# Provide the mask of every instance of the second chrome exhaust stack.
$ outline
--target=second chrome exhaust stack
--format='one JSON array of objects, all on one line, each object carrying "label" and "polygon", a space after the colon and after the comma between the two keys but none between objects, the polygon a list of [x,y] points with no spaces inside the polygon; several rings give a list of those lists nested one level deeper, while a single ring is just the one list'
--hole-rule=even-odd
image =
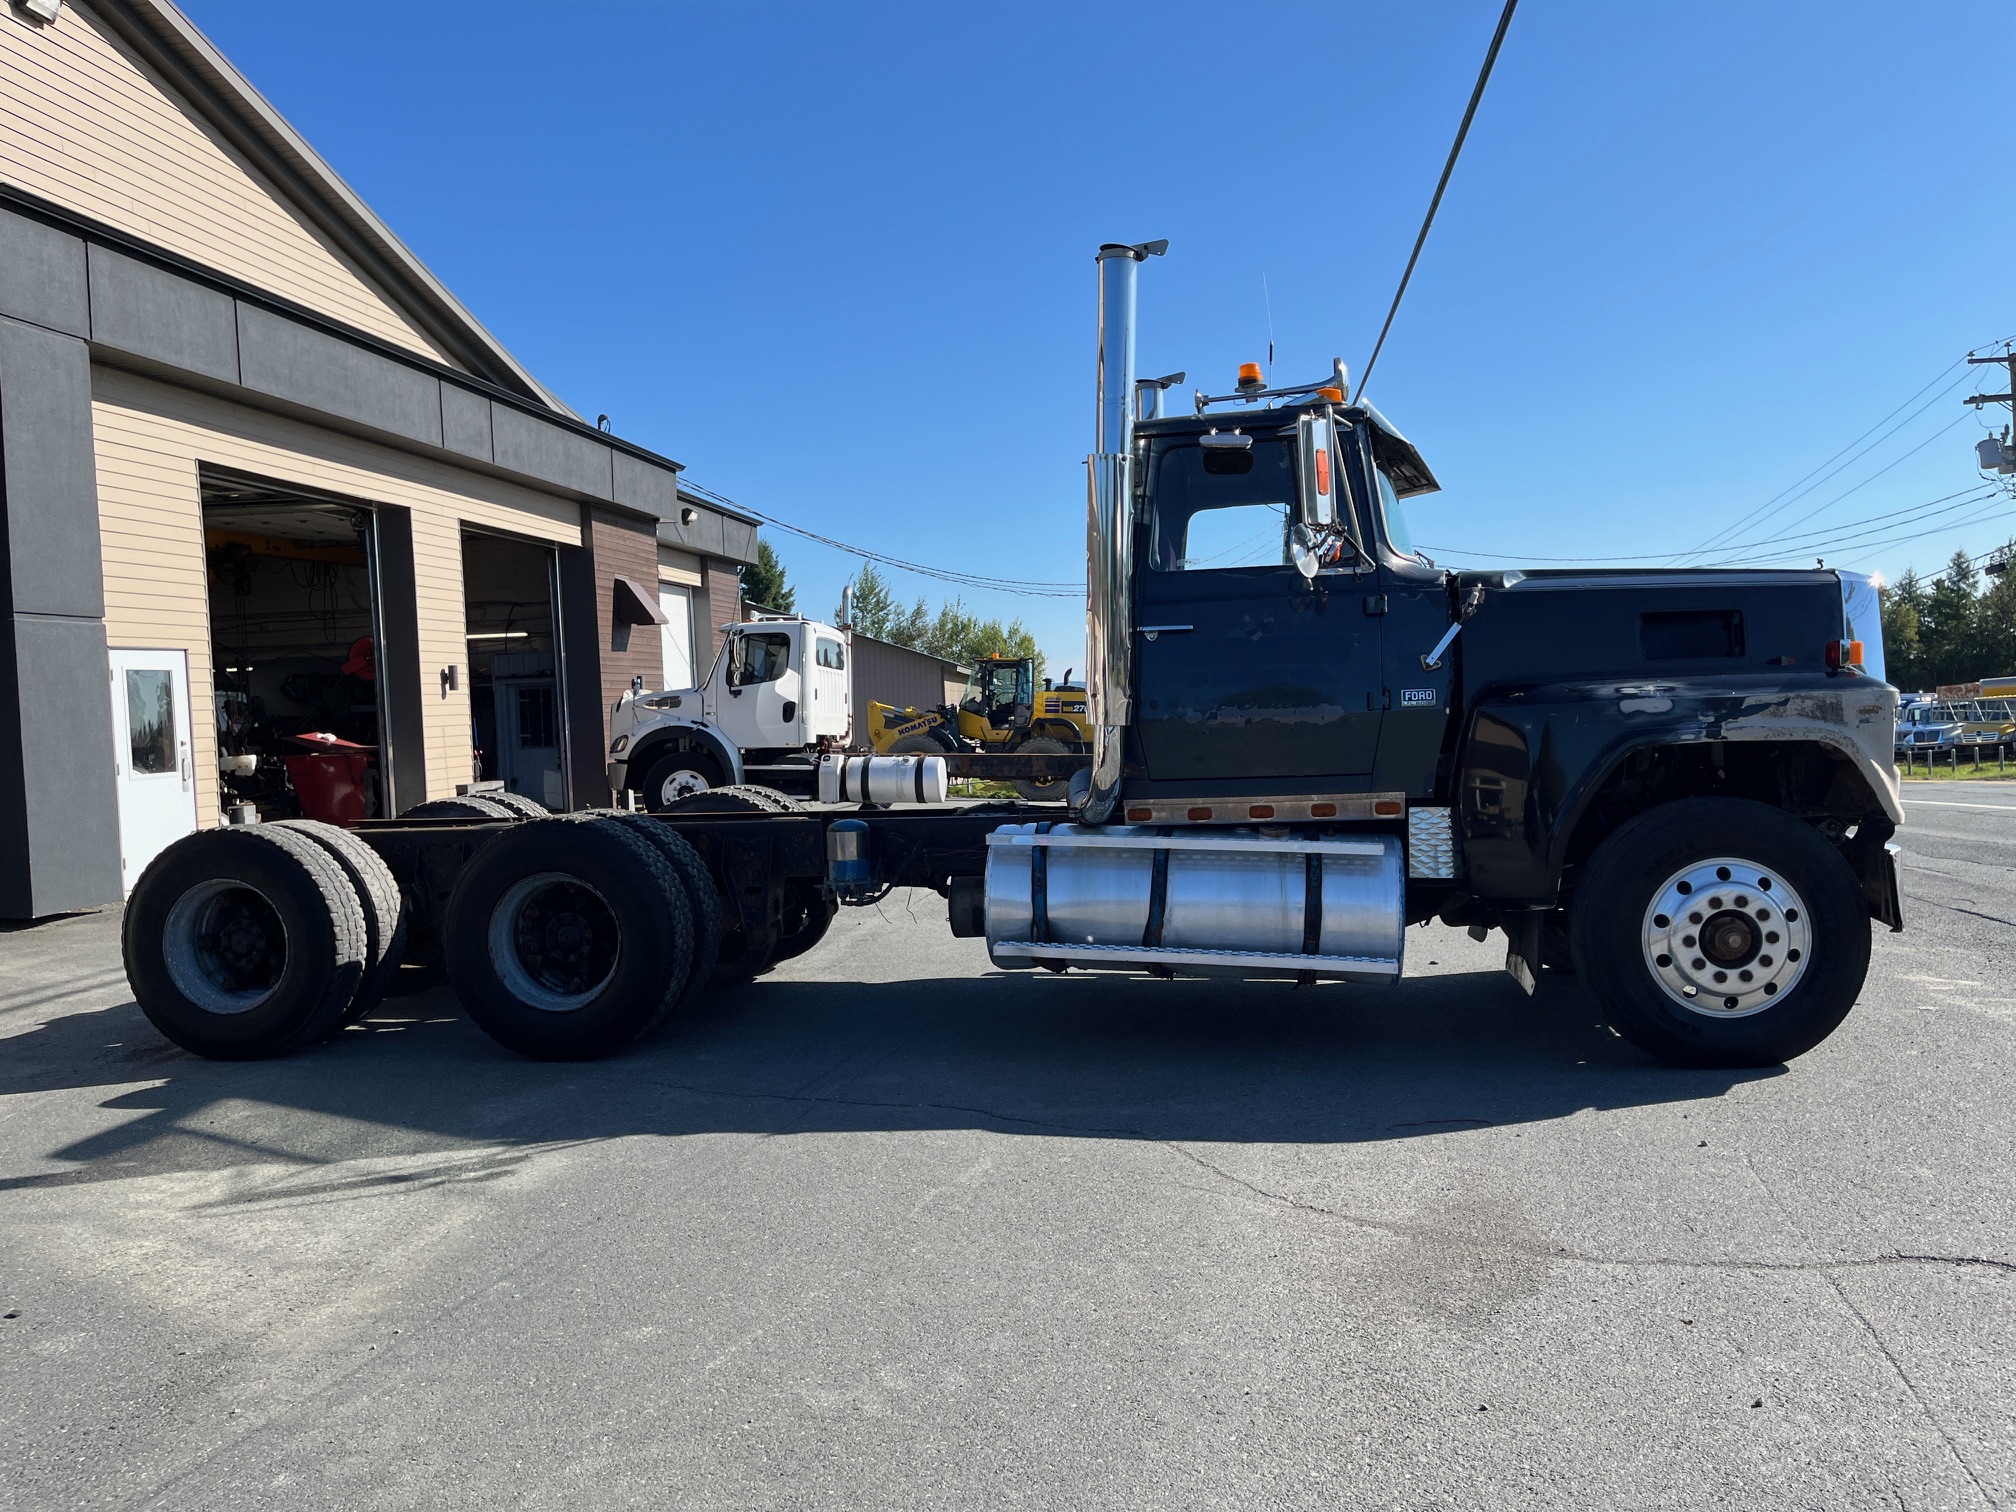
[{"label": "second chrome exhaust stack", "polygon": [[1132,619],[1132,465],[1137,271],[1141,262],[1167,252],[1166,239],[1135,244],[1104,244],[1098,250],[1099,290],[1095,453],[1089,458],[1087,561],[1088,710],[1093,728],[1093,760],[1088,791],[1077,817],[1095,825],[1109,819],[1120,792],[1124,729],[1131,721]]}]

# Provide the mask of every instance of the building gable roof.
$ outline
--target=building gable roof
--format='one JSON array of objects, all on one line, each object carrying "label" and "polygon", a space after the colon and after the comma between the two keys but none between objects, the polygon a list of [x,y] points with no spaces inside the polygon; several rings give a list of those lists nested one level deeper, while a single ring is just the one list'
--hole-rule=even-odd
[{"label": "building gable roof", "polygon": [[572,414],[486,329],[181,11],[169,0],[87,0],[91,13],[169,84],[180,98],[261,174],[285,200],[383,293],[451,362],[488,381],[563,414]]}]

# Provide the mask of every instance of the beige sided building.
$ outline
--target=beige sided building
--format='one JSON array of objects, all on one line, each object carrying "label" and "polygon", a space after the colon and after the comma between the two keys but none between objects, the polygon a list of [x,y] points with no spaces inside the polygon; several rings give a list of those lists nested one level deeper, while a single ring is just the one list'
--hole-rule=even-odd
[{"label": "beige sided building", "polygon": [[12,5],[0,12],[0,584],[0,917],[32,917],[116,900],[162,844],[240,803],[336,818],[395,813],[473,782],[498,782],[560,808],[604,803],[608,708],[635,677],[659,687],[705,673],[718,623],[736,616],[738,566],[754,557],[754,521],[679,492],[678,466],[575,417],[506,352],[167,0],[68,0],[48,22]]}]

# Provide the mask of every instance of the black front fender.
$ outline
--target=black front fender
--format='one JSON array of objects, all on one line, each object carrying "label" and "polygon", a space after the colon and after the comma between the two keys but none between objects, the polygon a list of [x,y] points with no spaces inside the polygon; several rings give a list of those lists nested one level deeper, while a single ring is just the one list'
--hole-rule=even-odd
[{"label": "black front fender", "polygon": [[1632,753],[1660,746],[1710,748],[1719,743],[1817,744],[1828,748],[1856,777],[1860,809],[1899,821],[1895,773],[1888,760],[1896,694],[1874,680],[1814,674],[1778,678],[1672,679],[1641,683],[1563,683],[1509,691],[1480,699],[1468,715],[1457,760],[1457,817],[1472,892],[1481,897],[1549,907],[1556,901],[1572,838],[1592,801]]}]

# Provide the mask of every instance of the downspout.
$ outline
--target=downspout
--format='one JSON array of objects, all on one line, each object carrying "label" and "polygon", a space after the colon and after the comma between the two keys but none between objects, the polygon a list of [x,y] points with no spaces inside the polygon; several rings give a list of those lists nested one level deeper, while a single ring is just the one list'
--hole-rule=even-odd
[{"label": "downspout", "polygon": [[1137,272],[1141,261],[1167,251],[1166,239],[1135,245],[1106,243],[1098,250],[1099,286],[1096,434],[1088,481],[1087,588],[1088,711],[1093,729],[1093,759],[1088,790],[1077,816],[1086,823],[1106,823],[1119,797],[1125,728],[1131,721],[1132,653],[1133,479],[1132,470]]}]

